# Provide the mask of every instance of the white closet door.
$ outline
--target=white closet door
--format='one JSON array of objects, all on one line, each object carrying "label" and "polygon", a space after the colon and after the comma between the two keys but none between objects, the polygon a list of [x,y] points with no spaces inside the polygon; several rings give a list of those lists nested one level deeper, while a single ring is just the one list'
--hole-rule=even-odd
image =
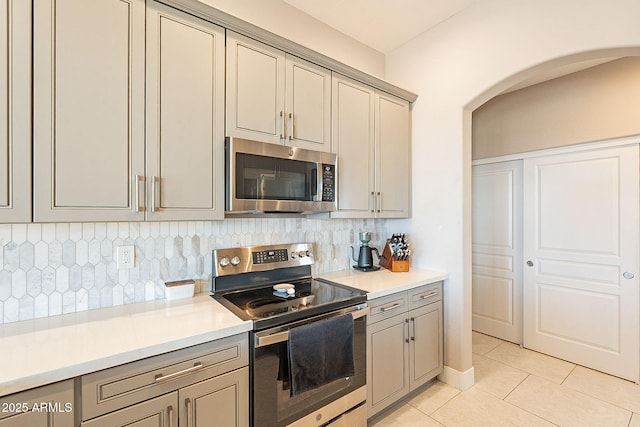
[{"label": "white closet door", "polygon": [[639,273],[639,178],[638,145],[527,159],[524,164],[524,258],[528,264],[524,267],[524,345],[529,348],[634,381],[639,380]]},{"label": "white closet door", "polygon": [[473,166],[473,202],[472,279],[473,295],[472,300],[473,330],[519,344],[522,343],[522,160]]}]

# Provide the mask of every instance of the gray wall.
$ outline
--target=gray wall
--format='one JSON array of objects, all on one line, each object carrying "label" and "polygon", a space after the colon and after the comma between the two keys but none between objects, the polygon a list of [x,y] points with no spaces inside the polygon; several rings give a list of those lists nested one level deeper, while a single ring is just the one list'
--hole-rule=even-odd
[{"label": "gray wall", "polygon": [[640,134],[640,57],[627,57],[519,90],[495,97],[473,112],[473,159],[480,159],[580,143]]}]

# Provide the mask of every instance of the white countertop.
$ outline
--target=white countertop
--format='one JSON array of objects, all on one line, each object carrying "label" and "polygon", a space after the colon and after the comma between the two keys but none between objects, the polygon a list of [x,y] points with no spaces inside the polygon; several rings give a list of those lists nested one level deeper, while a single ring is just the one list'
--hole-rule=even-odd
[{"label": "white countertop", "polygon": [[[0,396],[51,383],[163,353],[249,331],[253,328],[251,321],[243,321],[210,297],[208,291],[191,298],[171,301],[159,300],[0,325]],[[363,272],[353,269],[318,275],[323,278],[366,291],[370,300],[446,279],[447,273],[413,268],[409,271],[394,273],[384,269],[374,272]]]},{"label": "white countertop", "polygon": [[251,330],[252,322],[240,319],[210,297],[208,293],[201,293],[192,298],[171,301],[161,300],[147,302],[0,325],[0,396],[70,378],[147,357],[226,337]]},{"label": "white countertop", "polygon": [[364,272],[354,269],[322,274],[321,273],[318,277],[366,291],[368,300],[371,300],[424,285],[437,282],[448,278],[448,274],[443,272],[438,271],[410,268],[409,272],[392,272],[386,269],[382,268],[374,272]]}]

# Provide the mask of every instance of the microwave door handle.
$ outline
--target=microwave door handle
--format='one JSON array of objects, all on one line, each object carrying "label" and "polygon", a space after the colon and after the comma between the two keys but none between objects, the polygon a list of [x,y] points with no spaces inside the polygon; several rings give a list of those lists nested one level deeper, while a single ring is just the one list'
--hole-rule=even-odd
[{"label": "microwave door handle", "polygon": [[323,189],[319,188],[322,184],[322,181],[318,179],[318,171],[317,167],[316,167],[311,170],[311,200],[317,201],[318,197],[317,197],[319,189],[321,194]]}]

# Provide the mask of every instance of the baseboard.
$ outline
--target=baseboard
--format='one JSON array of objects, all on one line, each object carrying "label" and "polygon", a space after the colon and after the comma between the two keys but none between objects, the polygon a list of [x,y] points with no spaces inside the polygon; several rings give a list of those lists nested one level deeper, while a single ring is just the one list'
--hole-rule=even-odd
[{"label": "baseboard", "polygon": [[439,380],[459,390],[463,391],[473,386],[474,384],[474,368],[472,367],[464,372],[456,370],[448,366],[444,366],[443,372],[438,376]]}]

